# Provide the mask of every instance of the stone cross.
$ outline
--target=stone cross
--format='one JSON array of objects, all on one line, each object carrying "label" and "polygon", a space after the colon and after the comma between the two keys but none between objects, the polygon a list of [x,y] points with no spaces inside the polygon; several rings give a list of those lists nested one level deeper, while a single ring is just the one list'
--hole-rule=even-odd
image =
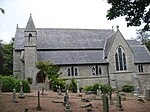
[{"label": "stone cross", "polygon": [[21,81],[20,82],[20,89],[19,94],[19,98],[25,98],[23,91],[23,85]]},{"label": "stone cross", "polygon": [[40,101],[40,92],[38,90],[38,103],[37,110],[41,110]]}]

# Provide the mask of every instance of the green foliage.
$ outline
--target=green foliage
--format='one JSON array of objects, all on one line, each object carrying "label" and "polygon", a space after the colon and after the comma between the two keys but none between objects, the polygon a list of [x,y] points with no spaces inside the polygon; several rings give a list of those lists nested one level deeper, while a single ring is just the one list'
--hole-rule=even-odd
[{"label": "green foliage", "polygon": [[27,81],[25,80],[16,80],[15,82],[15,86],[16,92],[19,92],[20,90],[20,82],[22,82],[23,86],[23,92],[25,93],[29,93],[30,91],[30,87]]},{"label": "green foliage", "polygon": [[111,20],[121,16],[125,16],[125,20],[127,21],[127,26],[139,26],[143,23],[145,23],[144,30],[148,31],[149,29],[150,31],[150,25],[149,27],[150,23],[149,19],[150,17],[150,10],[148,8],[150,5],[150,0],[108,0],[108,3],[111,4],[112,7],[109,9],[107,15],[106,15],[109,20]]},{"label": "green foliage", "polygon": [[139,41],[143,43],[141,44],[144,44],[148,49],[150,52],[150,32],[142,30],[143,29],[138,29],[137,31],[136,29],[137,38],[135,39]]},{"label": "green foliage", "polygon": [[83,90],[86,91],[91,91],[96,92],[99,88],[102,92],[103,93],[107,93],[112,91],[112,90],[111,86],[104,84],[103,85],[101,84],[96,83],[96,84],[88,86],[85,86]]},{"label": "green foliage", "polygon": [[3,14],[5,13],[5,10],[1,8],[0,9]]},{"label": "green foliage", "polygon": [[3,74],[3,70],[4,60],[4,56],[2,46],[1,41],[0,40],[0,74]]},{"label": "green foliage", "polygon": [[2,90],[4,92],[10,92],[14,89],[15,85],[15,79],[13,77],[9,76],[3,76],[2,79],[3,83]]},{"label": "green foliage", "polygon": [[102,85],[100,87],[100,91],[101,89],[102,93],[108,93],[113,91],[111,90],[113,90],[111,86],[107,84]]},{"label": "green foliage", "polygon": [[23,86],[23,90],[25,93],[30,92],[30,87],[27,81],[23,80],[16,80],[14,77],[8,76],[1,76],[0,74],[0,80],[1,78],[3,82],[2,91],[5,92],[12,92],[14,88],[15,88],[17,92],[20,90],[20,81],[22,82]]},{"label": "green foliage", "polygon": [[71,80],[71,81],[69,85],[69,90],[73,92],[74,93],[78,92],[77,91],[77,82],[74,78],[72,79]]},{"label": "green foliage", "polygon": [[61,78],[56,78],[52,80],[50,85],[52,90],[56,92],[59,87],[59,85],[61,90],[65,88],[65,81]]},{"label": "green foliage", "polygon": [[132,92],[134,90],[134,86],[132,85],[126,85],[122,86],[122,91],[125,92]]},{"label": "green foliage", "polygon": [[87,86],[86,86],[82,89],[85,91],[93,91],[93,86],[91,85]]},{"label": "green foliage", "polygon": [[12,75],[13,73],[13,45],[14,41],[13,43],[13,37],[11,42],[10,40],[10,43],[4,43],[3,42],[2,47],[3,45],[2,50],[4,58],[4,63],[1,69],[3,70],[1,71],[2,73],[0,74],[5,75]]},{"label": "green foliage", "polygon": [[60,69],[60,67],[56,66],[51,63],[50,64],[47,62],[46,62],[41,61],[37,62],[36,66],[40,71],[40,72],[45,74],[49,77],[47,78],[52,80],[58,77],[59,77],[60,73],[58,73]]},{"label": "green foliage", "polygon": [[32,84],[33,80],[31,77],[28,77],[27,80],[29,84]]}]

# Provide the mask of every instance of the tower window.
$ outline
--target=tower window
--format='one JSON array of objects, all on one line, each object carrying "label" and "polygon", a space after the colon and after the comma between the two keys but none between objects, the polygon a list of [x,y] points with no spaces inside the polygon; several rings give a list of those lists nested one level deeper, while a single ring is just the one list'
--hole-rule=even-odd
[{"label": "tower window", "polygon": [[122,47],[120,46],[119,46],[115,54],[116,68],[117,71],[127,70],[126,60],[126,56],[124,51]]},{"label": "tower window", "polygon": [[32,42],[31,41],[32,34],[30,33],[28,37],[28,42]]}]

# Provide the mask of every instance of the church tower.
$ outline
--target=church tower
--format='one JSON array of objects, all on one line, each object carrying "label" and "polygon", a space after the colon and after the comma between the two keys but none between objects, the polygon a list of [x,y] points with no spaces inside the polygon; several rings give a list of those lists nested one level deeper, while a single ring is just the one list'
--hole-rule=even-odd
[{"label": "church tower", "polygon": [[36,70],[37,54],[37,32],[35,28],[34,21],[33,23],[32,15],[30,15],[30,16],[25,29],[24,32],[24,48],[25,52],[24,50],[25,54],[24,52],[25,56],[24,54],[25,64],[25,79],[32,78],[32,84],[36,84],[36,76],[37,68]]}]

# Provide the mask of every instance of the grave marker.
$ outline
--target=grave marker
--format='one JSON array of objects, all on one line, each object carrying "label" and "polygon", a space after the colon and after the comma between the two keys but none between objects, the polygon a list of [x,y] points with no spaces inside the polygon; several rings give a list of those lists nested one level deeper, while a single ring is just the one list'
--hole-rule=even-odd
[{"label": "grave marker", "polygon": [[103,94],[102,98],[103,104],[103,112],[109,112],[108,97],[106,94]]},{"label": "grave marker", "polygon": [[16,91],[17,90],[13,89],[13,100],[11,100],[15,103],[19,103],[18,102],[16,98]]},{"label": "grave marker", "polygon": [[37,110],[41,110],[40,101],[40,92],[38,90],[38,103]]},{"label": "grave marker", "polygon": [[123,111],[122,105],[121,102],[121,97],[118,91],[117,94],[117,105],[116,106],[117,110],[122,111]]},{"label": "grave marker", "polygon": [[19,94],[19,98],[25,98],[23,91],[23,85],[21,81],[20,82],[20,89]]}]

